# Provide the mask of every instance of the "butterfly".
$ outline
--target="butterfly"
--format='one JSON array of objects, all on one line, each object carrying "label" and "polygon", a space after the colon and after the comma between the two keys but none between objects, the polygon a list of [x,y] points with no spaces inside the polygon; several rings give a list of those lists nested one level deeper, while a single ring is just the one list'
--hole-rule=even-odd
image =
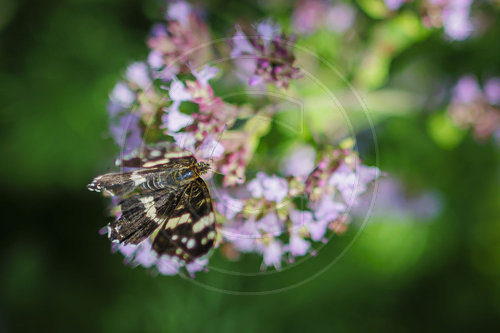
[{"label": "butterfly", "polygon": [[160,256],[165,255],[177,258],[188,263],[208,253],[213,246],[216,238],[216,221],[209,189],[201,176],[209,170],[209,164],[202,162],[198,162],[191,152],[179,150],[167,151],[167,146],[152,148],[145,147],[140,153],[129,155],[116,163],[125,168],[138,168],[131,172],[109,173],[97,177],[87,186],[90,191],[101,192],[105,195],[115,197],[121,216],[107,225],[108,237],[114,242],[122,244],[138,244],[150,237],[152,241],[152,249]]}]

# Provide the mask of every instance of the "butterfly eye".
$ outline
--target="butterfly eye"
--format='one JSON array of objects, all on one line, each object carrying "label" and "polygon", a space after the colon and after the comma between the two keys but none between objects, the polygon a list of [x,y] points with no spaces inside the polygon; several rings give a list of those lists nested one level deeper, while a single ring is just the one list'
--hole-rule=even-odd
[{"label": "butterfly eye", "polygon": [[192,177],[193,176],[193,172],[191,170],[187,170],[189,171],[184,172],[179,175],[180,179],[180,180],[184,180]]}]

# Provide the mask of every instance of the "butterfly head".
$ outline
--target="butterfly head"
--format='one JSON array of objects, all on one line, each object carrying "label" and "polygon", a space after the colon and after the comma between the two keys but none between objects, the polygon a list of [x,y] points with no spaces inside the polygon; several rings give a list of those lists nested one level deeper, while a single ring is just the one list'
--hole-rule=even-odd
[{"label": "butterfly head", "polygon": [[200,172],[200,174],[204,174],[210,169],[210,165],[207,163],[203,162],[199,162],[198,165]]}]

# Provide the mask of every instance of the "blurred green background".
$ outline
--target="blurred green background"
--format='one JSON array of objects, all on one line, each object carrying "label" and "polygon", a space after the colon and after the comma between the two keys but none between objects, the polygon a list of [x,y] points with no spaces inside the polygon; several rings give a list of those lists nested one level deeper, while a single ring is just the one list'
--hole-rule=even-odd
[{"label": "blurred green background", "polygon": [[[429,128],[430,110],[392,114],[377,123],[380,168],[417,190],[432,189],[440,194],[442,207],[437,217],[423,221],[416,218],[400,221],[377,219],[368,224],[347,254],[315,279],[293,289],[271,294],[250,296],[227,294],[204,288],[179,277],[155,277],[143,268],[132,269],[122,264],[122,256],[110,254],[108,240],[97,233],[106,222],[104,201],[84,187],[92,177],[109,167],[116,150],[107,133],[108,119],[105,110],[109,92],[130,62],[144,59],[148,53],[144,41],[153,22],[162,18],[162,3],[152,0],[44,0],[1,0],[0,5],[0,90],[2,118],[0,133],[1,179],[0,194],[3,210],[0,250],[0,332],[161,332],[184,331],[230,332],[327,330],[336,331],[474,331],[500,329],[500,148],[492,142],[478,143],[467,136],[450,148],[435,141]],[[387,81],[401,82],[401,73],[411,63],[424,61],[423,68],[438,69],[447,78],[455,78],[467,72],[481,73],[484,69],[500,74],[499,15],[495,12],[495,20],[487,32],[469,41],[452,44],[436,34],[411,40],[388,64]],[[230,2],[212,0],[205,3],[211,28],[221,35],[237,20],[256,20],[270,14],[285,22],[292,11],[283,1],[264,9],[249,0]],[[199,277],[204,283],[228,290],[266,290],[273,286],[287,286],[308,276],[308,265],[301,270],[269,275],[275,281],[210,272]],[[353,228],[309,263],[317,270],[331,263],[333,254],[348,243],[357,230]],[[243,272],[259,266],[258,258],[250,257],[233,264]],[[375,161],[374,148],[367,148],[361,154],[369,164]],[[369,32],[384,22],[363,16]],[[224,259],[217,255],[213,259],[214,265],[223,265]],[[367,42],[363,35],[359,43]]]}]

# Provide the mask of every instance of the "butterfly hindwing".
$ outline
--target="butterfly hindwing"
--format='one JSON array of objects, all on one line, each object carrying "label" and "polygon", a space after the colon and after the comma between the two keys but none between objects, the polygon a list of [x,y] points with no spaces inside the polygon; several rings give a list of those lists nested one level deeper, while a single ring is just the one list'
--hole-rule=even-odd
[{"label": "butterfly hindwing", "polygon": [[216,237],[215,220],[212,201],[209,192],[208,187],[202,179],[198,178],[188,185],[184,191],[176,206],[158,233],[153,244],[153,248],[158,254],[163,255],[175,256],[182,260],[189,262],[209,252],[213,245]]}]

